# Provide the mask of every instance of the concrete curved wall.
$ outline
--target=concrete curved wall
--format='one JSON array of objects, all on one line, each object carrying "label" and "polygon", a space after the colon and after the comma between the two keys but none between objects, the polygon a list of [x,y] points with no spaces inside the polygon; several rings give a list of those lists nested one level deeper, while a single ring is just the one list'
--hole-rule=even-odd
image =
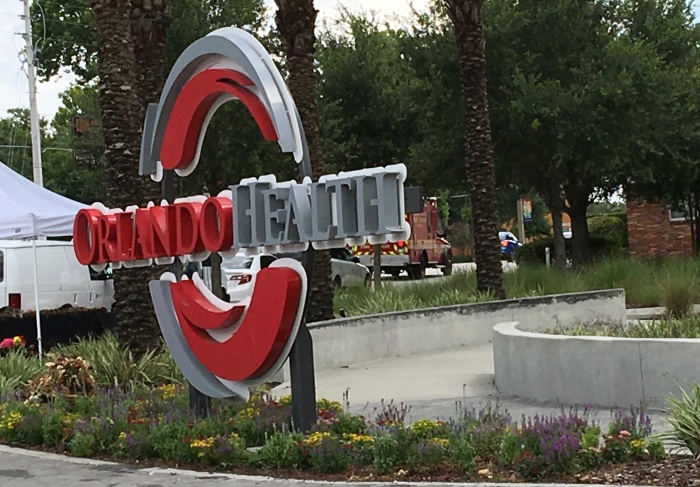
[{"label": "concrete curved wall", "polygon": [[605,337],[579,337],[543,334],[523,330],[523,326],[515,321],[497,324],[493,330],[493,344],[496,388],[504,395],[513,395],[540,401],[549,401],[572,404],[612,407],[624,407],[644,405],[652,407],[663,406],[670,394],[678,394],[681,386],[687,389],[689,385],[700,383],[700,369],[698,365],[700,354],[700,339],[636,339]]},{"label": "concrete curved wall", "polygon": [[[518,299],[407,311],[341,319],[310,324],[309,328],[313,339],[315,371],[329,370],[380,359],[425,354],[471,346],[487,345],[491,342],[493,326],[501,322],[517,320],[530,330],[544,330],[554,323],[566,326],[577,322],[599,320],[620,322],[626,320],[625,297],[623,289]],[[289,380],[288,367],[285,367],[284,377]]]}]

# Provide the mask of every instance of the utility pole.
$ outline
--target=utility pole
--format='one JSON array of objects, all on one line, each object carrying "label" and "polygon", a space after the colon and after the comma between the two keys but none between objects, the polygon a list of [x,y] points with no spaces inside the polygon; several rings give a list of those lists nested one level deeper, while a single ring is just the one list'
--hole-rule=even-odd
[{"label": "utility pole", "polygon": [[523,200],[519,196],[517,203],[517,210],[518,226],[519,234],[518,236],[521,243],[525,243],[525,225],[524,221]]},{"label": "utility pole", "polygon": [[25,36],[25,55],[28,66],[27,72],[29,84],[30,112],[30,126],[32,146],[33,174],[33,179],[36,184],[43,187],[43,178],[41,154],[41,136],[37,103],[35,63],[35,55],[33,43],[32,30],[30,12],[30,4],[31,0],[22,0],[24,5]]}]

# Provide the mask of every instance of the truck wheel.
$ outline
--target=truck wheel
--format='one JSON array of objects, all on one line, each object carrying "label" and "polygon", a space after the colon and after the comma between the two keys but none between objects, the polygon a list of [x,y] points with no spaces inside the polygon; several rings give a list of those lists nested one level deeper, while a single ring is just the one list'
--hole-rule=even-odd
[{"label": "truck wheel", "polygon": [[371,287],[372,282],[372,278],[370,274],[367,274],[364,279],[364,287],[369,288]]},{"label": "truck wheel", "polygon": [[452,261],[450,260],[445,266],[444,268],[443,266],[442,272],[444,276],[448,276],[452,275],[453,267]]},{"label": "truck wheel", "polygon": [[400,269],[391,269],[390,274],[394,279],[398,279],[400,275],[401,271]]},{"label": "truck wheel", "polygon": [[424,253],[422,256],[421,254],[420,264],[415,264],[409,267],[409,274],[412,279],[423,279],[426,275],[426,271],[428,263],[427,261],[427,257]]}]

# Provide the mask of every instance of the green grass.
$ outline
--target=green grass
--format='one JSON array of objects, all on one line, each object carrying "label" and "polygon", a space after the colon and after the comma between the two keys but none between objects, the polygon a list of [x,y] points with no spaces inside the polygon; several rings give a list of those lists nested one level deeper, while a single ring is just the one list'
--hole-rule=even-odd
[{"label": "green grass", "polygon": [[[625,290],[628,307],[648,307],[665,306],[669,316],[680,318],[685,316],[690,312],[692,304],[700,302],[700,285],[694,277],[700,273],[700,260],[636,261],[620,258],[611,258],[599,262],[584,270],[566,270],[548,269],[542,266],[521,266],[514,272],[504,273],[504,285],[508,298],[519,298],[620,288]],[[458,304],[464,304],[491,300],[490,296],[476,294],[475,274],[471,273],[462,274],[457,273],[451,277],[435,281],[430,279],[399,285],[387,283],[377,292],[366,289],[344,289],[335,294],[335,308],[337,316],[343,310],[347,317]]]},{"label": "green grass", "polygon": [[336,314],[340,315],[342,309],[346,316],[360,316],[391,312],[470,303],[493,300],[489,295],[481,295],[476,292],[476,282],[474,273],[456,273],[448,278],[433,281],[429,280],[404,283],[400,285],[385,283],[377,292],[367,288],[346,288],[335,294],[335,303]]},{"label": "green grass", "polygon": [[549,334],[576,336],[597,336],[631,338],[666,338],[689,339],[700,338],[700,316],[691,316],[681,319],[671,319],[652,321],[647,323],[625,324],[596,323],[588,324],[580,324],[569,327],[563,327],[547,330]]}]

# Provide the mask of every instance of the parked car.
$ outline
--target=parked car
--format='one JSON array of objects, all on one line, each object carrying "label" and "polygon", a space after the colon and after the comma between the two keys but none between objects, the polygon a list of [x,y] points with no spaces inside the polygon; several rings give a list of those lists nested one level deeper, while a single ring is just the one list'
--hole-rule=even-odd
[{"label": "parked car", "polygon": [[339,248],[330,250],[331,257],[332,279],[335,288],[355,286],[369,286],[371,282],[371,276],[368,267],[362,265],[357,257],[353,257],[351,251],[345,248]]},{"label": "parked car", "polygon": [[[222,260],[222,276],[223,284],[229,297],[230,302],[237,302],[251,295],[253,278],[257,272],[267,267],[278,258],[290,258],[301,261],[302,252],[288,253],[283,253],[275,255],[265,254],[258,254],[249,256],[240,251],[234,258]],[[336,288],[355,286],[369,286],[371,278],[368,268],[359,263],[357,258],[354,258],[348,249],[331,249],[331,262],[332,282]]]},{"label": "parked car", "polygon": [[500,249],[501,257],[509,261],[512,261],[515,253],[522,245],[519,241],[515,235],[510,232],[504,231],[498,232],[498,236],[500,243]]},{"label": "parked car", "polygon": [[[330,249],[331,261],[331,278],[335,288],[358,286],[369,286],[371,282],[371,275],[369,269],[360,263],[359,258],[353,256],[350,250],[343,248]],[[301,261],[302,256],[301,252],[292,253],[278,254],[280,258],[285,257]]]},{"label": "parked car", "polygon": [[275,256],[267,254],[258,254],[250,256],[242,252],[238,252],[232,259],[223,259],[222,264],[222,279],[226,282],[224,286],[230,302],[238,302],[252,295],[253,277],[261,270],[268,267],[273,262],[278,259]]},{"label": "parked car", "polygon": [[[111,268],[107,267],[103,272],[96,272],[91,268],[80,264],[75,255],[72,243],[60,241],[38,240],[36,244],[37,282],[39,310],[54,309],[67,305],[86,308],[100,308],[111,309],[114,301],[114,292]],[[35,292],[34,249],[31,241],[19,240],[0,240],[0,309],[6,307],[24,310],[32,310],[36,308]]]}]

